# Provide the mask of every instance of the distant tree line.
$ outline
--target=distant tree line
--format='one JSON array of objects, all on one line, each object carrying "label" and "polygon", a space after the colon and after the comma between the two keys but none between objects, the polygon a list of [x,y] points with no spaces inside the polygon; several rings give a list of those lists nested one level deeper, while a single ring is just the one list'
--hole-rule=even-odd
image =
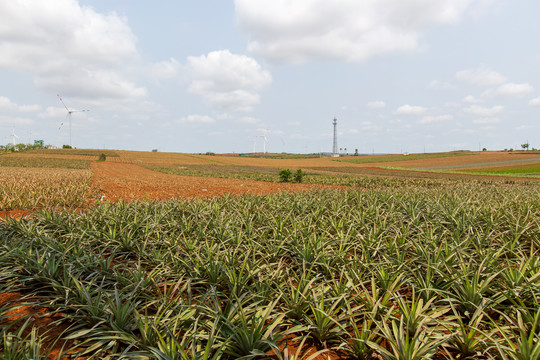
[{"label": "distant tree line", "polygon": [[1,153],[6,152],[18,152],[31,150],[40,149],[45,149],[50,147],[50,145],[45,145],[44,146],[42,142],[36,142],[33,144],[27,144],[21,143],[13,145],[13,144],[0,145],[0,151]]}]

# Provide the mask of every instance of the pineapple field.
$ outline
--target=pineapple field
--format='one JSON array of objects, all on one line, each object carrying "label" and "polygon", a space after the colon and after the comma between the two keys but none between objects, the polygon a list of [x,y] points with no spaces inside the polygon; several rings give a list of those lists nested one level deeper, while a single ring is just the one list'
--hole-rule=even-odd
[{"label": "pineapple field", "polygon": [[[89,169],[48,169],[59,176],[39,185],[47,176],[33,178],[26,168],[0,167],[15,180],[3,181],[2,210],[32,210],[27,216],[0,219],[0,357],[7,359],[478,359],[540,359],[540,187],[537,178],[406,171],[327,159],[254,159],[253,164],[244,158],[118,152],[118,156],[101,163],[90,159]],[[302,183],[278,183],[279,168],[304,169],[306,174]],[[20,200],[33,191],[41,195],[32,200]],[[465,155],[450,160],[470,159]]]}]

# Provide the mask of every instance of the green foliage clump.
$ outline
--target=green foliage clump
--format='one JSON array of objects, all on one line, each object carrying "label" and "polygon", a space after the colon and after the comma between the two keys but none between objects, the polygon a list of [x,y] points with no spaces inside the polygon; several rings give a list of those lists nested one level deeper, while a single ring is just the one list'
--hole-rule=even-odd
[{"label": "green foliage clump", "polygon": [[289,169],[281,169],[279,173],[280,182],[291,182],[292,176],[292,171]]},{"label": "green foliage clump", "polygon": [[290,169],[283,169],[279,171],[280,182],[290,182],[301,183],[305,174],[301,169],[297,169],[294,175]]},{"label": "green foliage clump", "polygon": [[301,169],[297,169],[297,170],[294,174],[293,178],[294,182],[298,183],[302,183],[303,179],[303,178],[305,174]]},{"label": "green foliage clump", "polygon": [[106,161],[106,154],[102,153],[99,155],[98,161]]}]

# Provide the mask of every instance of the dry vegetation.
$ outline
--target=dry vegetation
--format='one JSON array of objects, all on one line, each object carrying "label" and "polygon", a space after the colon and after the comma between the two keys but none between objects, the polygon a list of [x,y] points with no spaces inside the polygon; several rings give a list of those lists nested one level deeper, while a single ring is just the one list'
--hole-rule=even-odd
[{"label": "dry vegetation", "polygon": [[59,169],[37,168],[9,167],[0,167],[0,210],[25,209],[51,208],[58,207],[76,208],[86,206],[91,193],[89,185],[92,174],[91,170]]}]

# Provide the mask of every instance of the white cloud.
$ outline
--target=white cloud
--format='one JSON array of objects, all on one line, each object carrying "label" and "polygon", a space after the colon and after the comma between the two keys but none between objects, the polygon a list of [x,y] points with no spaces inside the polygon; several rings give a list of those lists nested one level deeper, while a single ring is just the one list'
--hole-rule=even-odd
[{"label": "white cloud", "polygon": [[227,50],[221,50],[197,57],[188,57],[187,74],[191,81],[189,91],[204,98],[209,104],[219,109],[240,112],[250,112],[254,106],[260,102],[260,98],[258,92],[271,83],[272,79],[269,72],[262,70],[261,66],[253,59],[247,56],[233,54]]},{"label": "white cloud", "polygon": [[41,106],[37,105],[19,105],[13,102],[8,98],[3,96],[0,96],[0,111],[5,112],[26,112],[24,113],[33,112],[37,112],[41,110]]},{"label": "white cloud", "polygon": [[464,112],[477,116],[484,117],[490,117],[503,111],[504,107],[499,105],[500,106],[493,106],[492,108],[488,108],[476,105],[471,106],[464,109]]},{"label": "white cloud", "polygon": [[366,104],[368,105],[365,105],[369,108],[385,108],[386,106],[385,102],[383,101],[372,101]]},{"label": "white cloud", "polygon": [[536,97],[538,98],[531,99],[529,102],[529,106],[540,106],[540,97]]},{"label": "white cloud", "polygon": [[[0,116],[0,125],[3,125],[11,127],[24,126],[32,125],[35,123],[34,120],[27,118],[22,117],[18,117]],[[15,130],[15,133],[20,136],[22,136],[21,134],[17,134],[17,130]],[[10,136],[11,134],[11,130],[10,130]],[[1,138],[0,141],[1,143]]]},{"label": "white cloud", "polygon": [[0,96],[0,110],[4,112],[9,111],[16,111],[18,107],[15,103],[13,103],[10,99],[6,97]]},{"label": "white cloud", "polygon": [[462,100],[465,102],[473,104],[481,103],[482,101],[482,100],[470,95],[468,96],[467,96]]},{"label": "white cloud", "polygon": [[138,56],[136,46],[136,39],[128,25],[127,20],[113,12],[108,14],[101,14],[86,6],[82,6],[75,0],[57,0],[32,2],[31,6],[24,0],[0,1],[0,67],[30,74],[38,87],[49,91],[90,98],[124,98],[145,96],[145,90],[137,87],[127,79],[123,71],[127,63]]},{"label": "white cloud", "polygon": [[454,23],[460,20],[466,10],[478,0],[415,0],[411,1],[395,0],[364,1],[352,0],[306,0],[293,2],[286,0],[235,0],[236,16],[242,27],[252,36],[247,49],[262,55],[268,59],[279,62],[301,62],[317,59],[337,59],[349,61],[361,61],[373,56],[389,52],[418,50],[421,31],[430,26]]},{"label": "white cloud", "polygon": [[55,107],[48,107],[43,111],[37,115],[41,118],[49,119],[56,118],[62,118],[66,116],[66,112],[65,108]]},{"label": "white cloud", "polygon": [[441,123],[452,120],[454,116],[450,115],[439,115],[437,116],[426,116],[422,118],[422,119],[417,122],[420,124],[436,124]]},{"label": "white cloud", "polygon": [[488,117],[486,118],[482,118],[474,120],[473,121],[474,124],[485,125],[492,125],[496,124],[501,123],[501,119],[500,118],[492,117]]},{"label": "white cloud", "polygon": [[529,84],[525,83],[521,84],[511,83],[507,83],[497,88],[496,93],[497,95],[506,96],[522,96],[530,93],[534,91],[534,88]]},{"label": "white cloud", "polygon": [[495,71],[484,67],[481,67],[476,69],[471,69],[459,71],[455,74],[457,79],[474,85],[481,86],[494,86],[503,84],[507,80],[504,76]]},{"label": "white cloud", "polygon": [[204,115],[193,114],[186,117],[181,118],[178,122],[178,123],[183,124],[210,124],[215,123],[215,121],[212,117]]},{"label": "white cloud", "polygon": [[419,115],[424,113],[428,110],[424,107],[418,106],[412,106],[407,104],[400,107],[396,110],[396,114],[413,115]]},{"label": "white cloud", "polygon": [[18,108],[19,111],[28,113],[29,112],[36,112],[41,111],[42,107],[39,105],[19,105]]},{"label": "white cloud", "polygon": [[138,87],[132,82],[126,79],[116,71],[106,70],[96,70],[94,71],[82,71],[75,74],[64,74],[51,77],[44,77],[36,79],[36,84],[40,87],[48,89],[62,89],[61,95],[68,95],[73,98],[84,99],[87,104],[95,100],[113,103],[123,100],[139,99],[147,96],[147,89]]}]

